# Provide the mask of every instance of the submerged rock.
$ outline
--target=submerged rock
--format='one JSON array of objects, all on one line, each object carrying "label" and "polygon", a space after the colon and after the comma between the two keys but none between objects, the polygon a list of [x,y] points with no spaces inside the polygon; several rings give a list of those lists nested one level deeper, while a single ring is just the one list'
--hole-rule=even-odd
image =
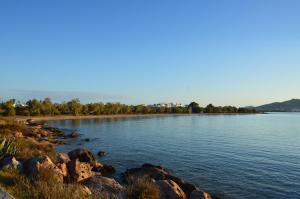
[{"label": "submerged rock", "polygon": [[69,137],[73,138],[77,138],[81,135],[80,134],[76,132],[72,132],[69,136],[68,134]]},{"label": "submerged rock", "polygon": [[108,155],[107,154],[107,152],[103,151],[100,151],[96,154],[100,157]]}]

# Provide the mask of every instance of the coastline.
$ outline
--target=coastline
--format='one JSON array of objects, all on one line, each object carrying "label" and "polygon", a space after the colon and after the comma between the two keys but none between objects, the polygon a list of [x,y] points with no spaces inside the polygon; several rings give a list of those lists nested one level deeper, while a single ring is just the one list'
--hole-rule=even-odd
[{"label": "coastline", "polygon": [[[144,197],[143,193],[147,193],[153,199],[158,199],[167,198],[174,199],[178,198],[185,199],[219,199],[220,197],[209,193],[169,172],[167,168],[146,162],[141,162],[141,166],[133,168],[128,168],[122,171],[122,179],[118,179],[112,176],[116,171],[114,167],[99,160],[99,158],[85,147],[76,147],[67,152],[56,152],[56,146],[67,144],[67,140],[75,140],[79,138],[81,134],[74,132],[68,134],[63,130],[33,121],[27,121],[22,124],[13,124],[2,127],[5,133],[4,141],[11,138],[9,148],[17,146],[18,150],[14,153],[8,151],[5,157],[0,158],[0,177],[4,178],[8,175],[14,175],[10,177],[16,184],[11,184],[1,181],[0,186],[4,188],[4,193],[11,194],[17,198],[23,198],[24,193],[30,196],[40,194],[44,197],[50,194],[56,193],[44,198],[58,198],[67,199],[70,197],[64,193],[68,192],[73,196],[70,198],[84,198],[88,199],[99,198],[116,198],[120,199]],[[105,156],[108,152],[100,151],[96,154],[100,157]],[[159,116],[168,116],[174,114],[159,114]],[[139,117],[144,115],[131,115],[134,117]],[[59,119],[65,119],[66,117],[59,117]],[[100,118],[107,118],[107,116],[103,116]],[[52,190],[46,193],[45,190]],[[154,116],[150,114],[146,116]],[[81,118],[77,116],[76,119]],[[40,184],[43,186],[36,186]],[[58,197],[53,196],[56,194]]]},{"label": "coastline", "polygon": [[19,122],[21,123],[27,121],[25,120],[31,119],[36,121],[40,121],[61,120],[65,120],[86,119],[112,119],[133,118],[154,117],[164,117],[185,116],[203,116],[234,115],[246,115],[261,114],[265,114],[263,113],[202,113],[196,114],[180,113],[167,113],[165,114],[126,114],[106,115],[80,115],[76,116],[72,115],[68,115],[48,116],[18,116],[8,117],[2,116],[1,115],[0,120],[5,120]]}]

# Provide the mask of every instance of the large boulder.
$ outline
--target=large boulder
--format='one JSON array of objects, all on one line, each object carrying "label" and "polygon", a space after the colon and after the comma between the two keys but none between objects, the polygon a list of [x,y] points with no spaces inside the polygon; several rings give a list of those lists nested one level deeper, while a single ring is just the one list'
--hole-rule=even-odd
[{"label": "large boulder", "polygon": [[28,160],[24,163],[24,170],[27,175],[32,176],[37,176],[41,170],[51,170],[55,175],[59,181],[63,181],[63,175],[61,171],[51,160],[48,156],[37,156],[39,157],[34,157]]},{"label": "large boulder", "polygon": [[198,190],[194,190],[190,195],[189,199],[212,199],[212,198],[209,193]]},{"label": "large boulder", "polygon": [[156,180],[165,180],[166,178],[169,174],[165,169],[159,166],[155,166],[150,164],[145,164],[141,166],[143,167],[137,168],[129,169],[124,173],[126,181],[127,180],[131,178],[140,178],[138,177],[145,178],[150,178]]},{"label": "large boulder", "polygon": [[131,178],[140,178],[138,177],[144,178],[148,178],[156,180],[156,181],[161,180],[170,180],[174,182],[183,190],[186,195],[186,197],[189,197],[191,192],[195,190],[196,190],[196,188],[193,184],[187,183],[182,180],[179,178],[172,175],[164,168],[163,167],[150,164],[146,163],[147,164],[143,164],[141,168],[135,168],[127,170],[124,174],[125,176],[125,180],[127,180]]},{"label": "large boulder", "polygon": [[95,157],[88,149],[84,148],[79,148],[69,152],[68,154],[70,159],[72,160],[77,159],[81,162],[85,162],[90,164],[90,165],[94,166],[96,162],[96,158]]},{"label": "large boulder", "polygon": [[8,156],[0,160],[0,168],[3,169],[16,169],[20,171],[20,172],[23,171],[23,167],[22,163],[21,163],[14,158],[16,157]]},{"label": "large boulder", "polygon": [[101,176],[101,174],[99,174],[95,173],[93,177],[83,182],[84,185],[88,187],[91,191],[93,195],[93,196],[97,197],[101,196],[105,196],[108,198],[123,198],[125,189],[123,189],[125,188],[121,185],[115,180],[111,178]]},{"label": "large boulder", "polygon": [[197,189],[195,185],[185,182],[179,178],[169,174],[169,175],[166,176],[166,179],[174,181],[177,185],[178,184],[185,193],[187,197],[190,197],[190,195],[193,191]]},{"label": "large boulder", "polygon": [[72,182],[80,182],[89,178],[92,177],[92,173],[90,164],[89,163],[81,162],[77,159],[73,159],[67,163],[67,166],[69,174],[69,180]]},{"label": "large boulder", "polygon": [[187,198],[185,193],[184,192],[174,181],[170,180],[158,180],[160,181],[156,181],[156,183],[159,187],[161,191],[162,195],[162,199],[185,199]]}]

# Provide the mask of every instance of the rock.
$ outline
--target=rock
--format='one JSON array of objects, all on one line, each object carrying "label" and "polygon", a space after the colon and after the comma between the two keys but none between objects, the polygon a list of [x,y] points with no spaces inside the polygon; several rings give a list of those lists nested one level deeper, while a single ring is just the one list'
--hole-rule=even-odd
[{"label": "rock", "polygon": [[49,131],[51,135],[56,137],[63,136],[65,135],[64,131],[61,130],[57,128],[51,127],[43,127],[43,129]]},{"label": "rock", "polygon": [[24,137],[22,132],[18,131],[14,132],[14,137],[18,138],[23,137]]},{"label": "rock", "polygon": [[9,156],[8,157],[4,157],[4,158],[0,160],[0,168],[5,169],[3,168],[8,169],[16,169],[20,171],[21,173],[23,170],[23,166],[20,162],[15,159],[15,157]]},{"label": "rock", "polygon": [[14,197],[9,194],[9,193],[4,190],[2,190],[4,189],[0,187],[0,198],[3,199],[14,199]]},{"label": "rock", "polygon": [[96,154],[101,157],[103,156],[106,156],[107,154],[108,153],[104,151],[100,151]]},{"label": "rock", "polygon": [[165,180],[166,178],[169,174],[166,170],[159,166],[155,166],[150,164],[144,164],[142,167],[138,168],[129,169],[124,173],[125,177],[126,180],[131,177],[136,178],[142,177],[143,178],[151,178],[155,180]]},{"label": "rock", "polygon": [[76,159],[77,159],[81,162],[85,162],[91,164],[89,165],[94,166],[96,163],[96,159],[94,155],[88,150],[84,148],[79,148],[69,152],[68,154],[71,160]]},{"label": "rock", "polygon": [[93,177],[83,182],[84,185],[88,187],[91,191],[93,195],[97,197],[97,196],[104,195],[109,196],[106,198],[115,198],[115,196],[117,196],[116,198],[122,198],[121,196],[125,190],[123,186],[122,186],[115,180],[111,178],[104,177],[99,174],[95,174]]},{"label": "rock", "polygon": [[67,165],[66,163],[59,163],[56,165],[57,167],[60,171],[60,173],[64,176],[62,177],[67,177],[68,176],[68,172]]},{"label": "rock", "polygon": [[155,183],[159,186],[162,194],[162,198],[167,199],[185,199],[187,198],[184,192],[174,181],[170,180],[160,180]]},{"label": "rock", "polygon": [[104,164],[103,167],[102,171],[100,171],[104,174],[110,174],[115,172],[116,171],[114,167],[112,165],[108,165]]},{"label": "rock", "polygon": [[60,169],[57,168],[57,167],[51,160],[48,156],[40,156],[29,159],[25,162],[24,166],[24,170],[26,174],[30,176],[34,176],[38,175],[41,170],[44,169],[48,169],[53,171],[59,181],[63,182],[63,175]]},{"label": "rock", "polygon": [[53,144],[60,145],[64,145],[67,143],[61,140],[55,140],[57,139],[49,141]]},{"label": "rock", "polygon": [[92,171],[96,172],[100,172],[105,175],[106,174],[110,174],[115,172],[115,168],[113,166],[99,163],[98,161],[92,169]]},{"label": "rock", "polygon": [[92,171],[97,172],[101,172],[104,166],[104,165],[98,162],[96,162],[92,169]]},{"label": "rock", "polygon": [[187,183],[183,181],[179,178],[171,175],[167,175],[166,178],[167,179],[171,180],[175,182],[177,183],[175,184],[178,184],[185,193],[187,197],[189,197],[191,193],[192,192],[197,189],[193,184]]},{"label": "rock", "polygon": [[72,132],[69,136],[69,137],[73,138],[77,138],[81,135],[80,134],[76,132]]},{"label": "rock", "polygon": [[83,162],[81,162],[77,159],[72,159],[71,161],[67,163],[67,167],[69,172],[70,180],[72,182],[80,182],[91,177],[92,175],[90,164]]},{"label": "rock", "polygon": [[92,193],[90,189],[86,186],[82,185],[82,188],[84,192],[88,195],[92,195]]},{"label": "rock", "polygon": [[130,169],[125,172],[125,179],[132,178],[130,177],[137,178],[135,177],[150,178],[156,180],[171,180],[175,182],[184,192],[187,198],[188,197],[189,197],[191,192],[195,190],[196,190],[196,188],[193,184],[187,183],[183,181],[179,178],[172,175],[164,168],[160,166],[156,166],[148,163],[144,164],[139,168]]},{"label": "rock", "polygon": [[206,192],[205,192],[198,190],[194,190],[190,195],[189,199],[212,199],[212,197]]},{"label": "rock", "polygon": [[48,137],[49,136],[49,132],[45,130],[40,129],[38,132],[38,134],[42,137]]},{"label": "rock", "polygon": [[68,163],[70,160],[69,156],[65,153],[57,153],[56,156],[56,162],[59,163]]}]

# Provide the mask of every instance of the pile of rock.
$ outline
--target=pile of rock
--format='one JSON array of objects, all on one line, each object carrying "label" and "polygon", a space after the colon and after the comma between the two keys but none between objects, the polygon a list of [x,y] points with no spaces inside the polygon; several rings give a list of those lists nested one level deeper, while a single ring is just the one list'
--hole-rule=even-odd
[{"label": "pile of rock", "polygon": [[79,148],[71,151],[67,154],[63,153],[57,153],[56,161],[54,162],[47,156],[39,156],[31,158],[22,162],[15,159],[15,157],[6,157],[0,160],[0,169],[7,168],[16,169],[20,172],[25,174],[30,177],[38,176],[41,171],[45,169],[51,170],[54,176],[59,182],[66,183],[79,183],[85,186],[87,190],[87,193],[93,194],[96,197],[100,195],[103,196],[103,194],[109,197],[120,196],[119,198],[124,195],[124,190],[123,186],[119,184],[116,180],[103,176],[102,172],[105,174],[111,171],[114,171],[114,169],[109,170],[106,168],[113,168],[112,166],[103,164],[97,161],[94,155],[88,150],[84,148]]},{"label": "pile of rock", "polygon": [[179,178],[172,175],[164,168],[160,166],[156,166],[151,164],[145,164],[140,167],[127,170],[124,174],[125,180],[129,181],[128,180],[136,178],[146,178],[150,179],[156,183],[160,189],[162,194],[162,198],[167,199],[213,199],[207,192],[202,191],[198,188],[192,184],[184,182]]}]

